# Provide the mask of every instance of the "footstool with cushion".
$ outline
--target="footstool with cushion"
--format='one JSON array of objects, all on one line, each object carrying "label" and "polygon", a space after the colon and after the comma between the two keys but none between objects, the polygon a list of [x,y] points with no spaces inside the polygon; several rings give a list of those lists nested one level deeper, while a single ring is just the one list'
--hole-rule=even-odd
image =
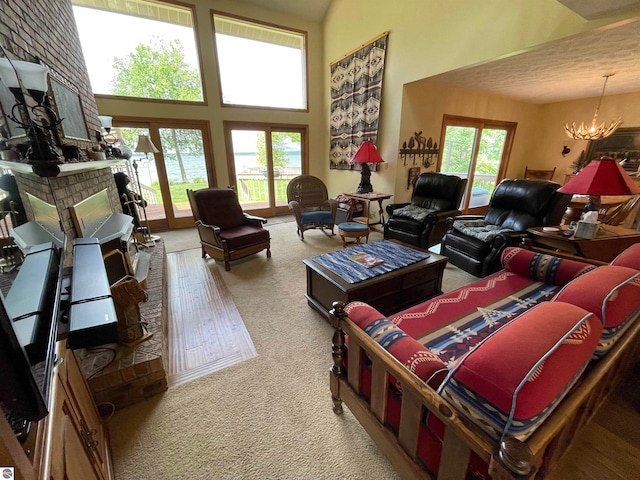
[{"label": "footstool with cushion", "polygon": [[[361,245],[363,237],[365,239],[365,243],[367,243],[370,230],[368,226],[362,223],[356,222],[343,222],[338,225],[339,233],[343,242],[343,248],[346,248],[348,244]],[[353,238],[354,241],[347,242],[345,238]]]}]

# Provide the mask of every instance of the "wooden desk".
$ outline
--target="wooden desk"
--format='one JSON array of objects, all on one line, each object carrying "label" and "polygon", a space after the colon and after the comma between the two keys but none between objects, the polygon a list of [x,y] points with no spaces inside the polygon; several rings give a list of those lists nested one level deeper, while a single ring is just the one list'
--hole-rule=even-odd
[{"label": "wooden desk", "polygon": [[[365,194],[349,193],[344,193],[344,195],[367,204],[366,212],[362,212],[367,216],[351,218],[354,221],[364,223],[368,226],[372,225],[383,224],[384,222],[384,211],[382,205],[383,201],[392,197],[392,194],[386,194],[375,192]],[[379,221],[370,223],[370,205],[371,201],[377,201],[379,205]]]},{"label": "wooden desk", "polygon": [[640,232],[622,227],[607,225],[601,225],[594,239],[576,238],[572,235],[566,237],[560,234],[567,230],[568,226],[560,226],[558,232],[544,232],[542,227],[535,227],[527,230],[534,243],[581,257],[607,262],[612,261],[615,257],[629,246],[640,242]]}]

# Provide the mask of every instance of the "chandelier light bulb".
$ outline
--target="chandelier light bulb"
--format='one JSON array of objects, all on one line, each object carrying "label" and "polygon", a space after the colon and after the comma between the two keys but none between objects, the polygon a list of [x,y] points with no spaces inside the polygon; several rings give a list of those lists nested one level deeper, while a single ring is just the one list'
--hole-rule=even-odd
[{"label": "chandelier light bulb", "polygon": [[604,122],[598,125],[597,119],[600,107],[607,83],[609,77],[613,76],[615,74],[606,74],[602,76],[606,79],[605,80],[600,98],[593,117],[590,128],[586,126],[582,122],[578,128],[574,122],[570,125],[567,123],[564,124],[564,128],[568,136],[573,139],[580,140],[595,140],[607,137],[613,133],[622,123],[622,119],[620,116],[617,120],[613,120],[607,127]]}]

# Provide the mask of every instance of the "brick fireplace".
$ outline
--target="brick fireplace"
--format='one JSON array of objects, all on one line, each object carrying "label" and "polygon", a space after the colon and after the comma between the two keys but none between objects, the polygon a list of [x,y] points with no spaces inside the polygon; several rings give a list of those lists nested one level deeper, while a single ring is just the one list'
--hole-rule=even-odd
[{"label": "brick fireplace", "polygon": [[[15,59],[30,60],[37,56],[49,67],[51,76],[78,93],[90,139],[63,138],[57,147],[72,146],[87,149],[98,146],[94,133],[101,128],[97,107],[87,71],[70,0],[0,0],[0,43]],[[108,402],[119,408],[166,389],[166,382],[163,363],[166,356],[166,347],[163,318],[166,313],[164,284],[164,252],[160,241],[157,249],[153,251],[147,291],[150,300],[139,305],[152,337],[135,348],[115,344],[117,358],[107,368],[88,353],[78,352],[86,376],[91,378],[91,389],[98,402]],[[15,175],[28,218],[33,221],[33,213],[26,196],[27,192],[43,201],[56,206],[63,231],[70,240],[77,237],[70,207],[106,188],[113,212],[122,212],[111,168],[120,162],[91,161],[78,163],[63,163],[58,177],[43,178],[33,174],[30,166],[23,163],[0,162],[0,167],[8,169]],[[11,132],[12,138],[9,143],[22,143],[25,139],[19,137],[23,132]]]},{"label": "brick fireplace", "polygon": [[88,162],[73,164],[72,169],[66,168],[70,165],[62,165],[62,172],[56,177],[40,177],[30,172],[31,167],[25,164],[6,162],[0,162],[0,166],[10,169],[15,176],[28,220],[33,220],[34,216],[32,208],[26,193],[30,194],[45,202],[55,206],[59,217],[62,230],[72,244],[72,240],[78,236],[74,226],[69,207],[106,188],[112,211],[121,213],[121,205],[118,198],[111,166],[120,164],[119,160],[114,162]]},{"label": "brick fireplace", "polygon": [[[151,262],[145,288],[148,299],[140,304],[141,317],[148,334],[143,342],[130,346],[123,344],[109,344],[102,349],[81,349],[75,351],[83,372],[88,379],[90,389],[98,405],[108,405],[114,409],[120,409],[154,395],[167,389],[167,377],[165,365],[167,357],[166,326],[166,285],[164,281],[165,259],[163,242],[159,242],[150,249]],[[120,163],[116,162],[87,162],[83,164],[63,165],[61,175],[51,178],[43,178],[29,172],[30,168],[27,164],[10,165],[0,161],[0,166],[11,169],[16,177],[29,221],[33,219],[33,210],[24,192],[28,192],[39,199],[56,206],[63,230],[69,239],[77,238],[77,234],[70,209],[83,200],[107,189],[108,198],[113,212],[121,212],[121,205],[118,198],[111,167]]]}]

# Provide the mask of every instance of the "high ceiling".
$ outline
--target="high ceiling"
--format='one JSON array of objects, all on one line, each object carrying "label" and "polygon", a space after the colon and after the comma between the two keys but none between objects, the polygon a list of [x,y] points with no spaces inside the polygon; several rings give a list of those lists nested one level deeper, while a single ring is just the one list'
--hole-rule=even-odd
[{"label": "high ceiling", "polygon": [[285,12],[297,17],[316,22],[321,22],[323,19],[331,1],[332,0],[242,0],[248,3],[278,11]]},{"label": "high ceiling", "polygon": [[[483,64],[441,74],[421,81],[468,89],[473,89],[533,103],[549,103],[600,96],[604,82],[603,75],[613,73],[607,84],[606,95],[640,92],[640,20],[636,19],[615,28],[610,27],[554,42]],[[332,0],[242,0],[249,3],[284,12],[310,21],[321,22]],[[638,8],[640,0],[557,0],[562,4],[587,19],[594,19],[624,9]],[[123,3],[129,9],[146,3],[138,0],[71,0],[74,4],[100,8],[111,8]],[[181,20],[172,18],[184,9],[166,9],[173,22]],[[189,16],[186,21],[190,24]]]},{"label": "high ceiling", "polygon": [[[450,86],[484,91],[532,103],[548,103],[600,96],[604,82],[603,75],[613,73],[607,84],[606,95],[627,93],[640,91],[640,21],[634,21],[621,26],[588,33],[548,44],[538,48],[483,64],[443,74],[424,80]],[[331,0],[243,0],[250,3],[289,13],[313,21],[322,21]],[[586,19],[593,19],[639,4],[638,0],[557,0]]]}]

